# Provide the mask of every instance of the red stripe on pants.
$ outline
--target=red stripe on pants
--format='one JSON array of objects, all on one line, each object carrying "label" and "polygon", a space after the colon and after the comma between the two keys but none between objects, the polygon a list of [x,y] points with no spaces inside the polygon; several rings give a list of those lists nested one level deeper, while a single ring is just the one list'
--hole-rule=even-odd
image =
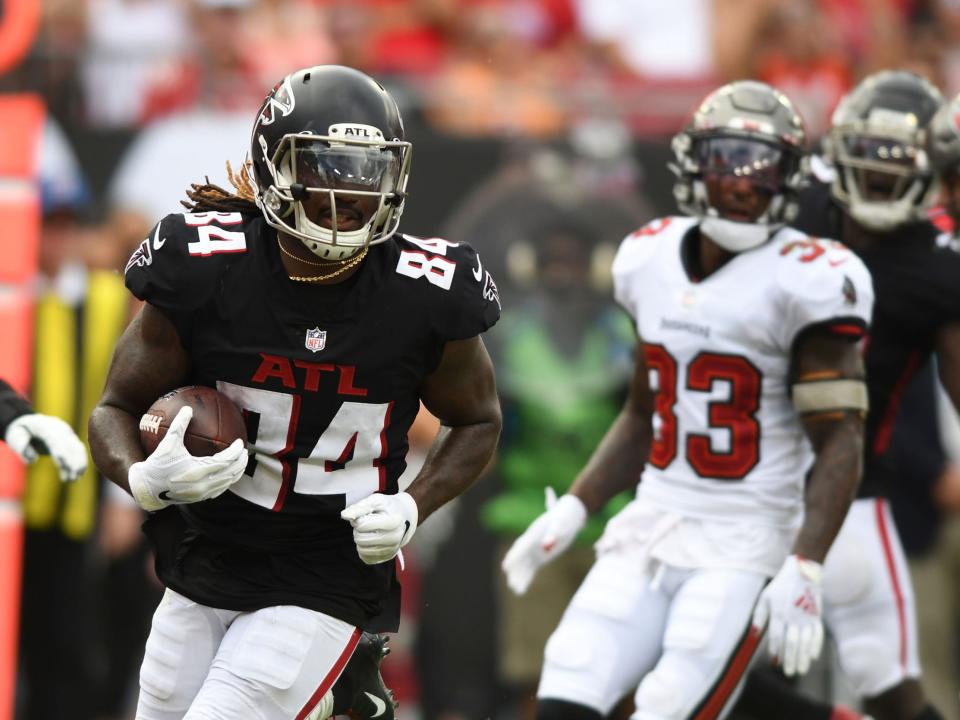
[{"label": "red stripe on pants", "polygon": [[721,712],[746,671],[763,635],[762,631],[751,625],[744,638],[736,649],[734,654],[724,673],[700,711],[695,715],[694,720],[715,720]]},{"label": "red stripe on pants", "polygon": [[907,653],[906,626],[904,600],[897,572],[897,568],[887,525],[885,510],[886,504],[883,499],[877,499],[875,504],[877,523],[885,559],[890,577],[897,609],[900,645],[900,660],[902,668],[906,671],[907,661]]},{"label": "red stripe on pants", "polygon": [[336,681],[351,657],[361,637],[361,630],[356,627],[345,648],[329,672],[324,678],[320,685],[297,715],[295,720],[304,720],[320,701]]}]

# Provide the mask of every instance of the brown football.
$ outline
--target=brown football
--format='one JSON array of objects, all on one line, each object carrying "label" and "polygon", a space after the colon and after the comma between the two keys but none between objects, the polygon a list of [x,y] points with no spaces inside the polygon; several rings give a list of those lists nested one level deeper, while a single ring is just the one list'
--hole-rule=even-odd
[{"label": "brown football", "polygon": [[176,389],[160,397],[140,419],[139,427],[142,447],[148,455],[153,452],[169,428],[178,411],[185,405],[193,407],[193,415],[184,437],[185,448],[194,456],[210,456],[226,448],[237,438],[246,440],[246,425],[239,407],[227,397],[213,388],[202,386],[189,386]]}]

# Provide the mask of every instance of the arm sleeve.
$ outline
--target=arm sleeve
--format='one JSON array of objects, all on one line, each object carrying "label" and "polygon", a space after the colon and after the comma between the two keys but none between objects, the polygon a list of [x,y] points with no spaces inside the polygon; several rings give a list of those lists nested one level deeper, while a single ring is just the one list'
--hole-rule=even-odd
[{"label": "arm sleeve", "polygon": [[0,438],[5,436],[7,428],[13,420],[23,415],[34,412],[29,402],[18,393],[5,381],[0,378]]}]

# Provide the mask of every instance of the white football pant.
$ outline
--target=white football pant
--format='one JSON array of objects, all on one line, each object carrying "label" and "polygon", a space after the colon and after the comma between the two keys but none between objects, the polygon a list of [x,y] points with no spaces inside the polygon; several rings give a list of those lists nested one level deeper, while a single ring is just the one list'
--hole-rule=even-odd
[{"label": "white football pant", "polygon": [[859,696],[870,698],[889,690],[905,679],[920,677],[915,601],[907,563],[887,502],[883,499],[865,498],[854,502],[837,537],[825,559],[823,579],[824,621],[836,640],[838,656],[842,670]]},{"label": "white football pant", "polygon": [[230,611],[202,606],[167,588],[154,616],[140,675],[140,693],[136,716],[140,720],[325,720],[332,709],[331,689],[360,641],[360,629],[325,614],[294,606],[274,606],[251,612]]},{"label": "white football pant", "polygon": [[735,699],[762,636],[751,629],[752,611],[768,577],[760,572],[717,568],[688,569],[652,561],[640,564],[632,553],[608,552],[602,553],[569,605],[559,625],[546,645],[544,667],[537,695],[592,707],[605,717],[623,696],[636,688],[634,720],[701,719],[724,717]]}]

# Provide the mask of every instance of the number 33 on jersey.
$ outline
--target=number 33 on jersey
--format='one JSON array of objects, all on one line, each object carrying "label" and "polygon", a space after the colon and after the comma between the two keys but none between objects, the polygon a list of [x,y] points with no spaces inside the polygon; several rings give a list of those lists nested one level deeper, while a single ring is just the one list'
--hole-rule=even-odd
[{"label": "number 33 on jersey", "polygon": [[[802,507],[803,475],[814,457],[789,396],[790,361],[797,338],[817,326],[856,338],[864,335],[872,311],[873,292],[869,273],[855,254],[836,242],[813,239],[786,227],[763,246],[737,255],[701,282],[691,276],[684,260],[685,244],[697,241],[696,220],[672,216],[655,221],[624,239],[613,266],[616,298],[635,319],[655,395],[654,440],[639,492],[658,504],[694,516],[740,521],[747,507],[756,520],[758,507],[768,524],[787,525]],[[712,483],[709,507],[703,501],[704,483]]]}]

